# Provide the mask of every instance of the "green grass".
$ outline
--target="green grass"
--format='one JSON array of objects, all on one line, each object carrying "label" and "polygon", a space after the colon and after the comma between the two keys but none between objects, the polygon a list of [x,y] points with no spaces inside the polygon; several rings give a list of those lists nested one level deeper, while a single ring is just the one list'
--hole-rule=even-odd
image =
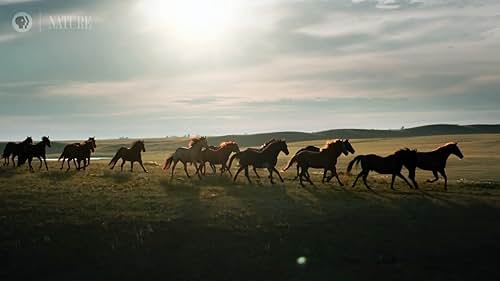
[{"label": "green grass", "polygon": [[[336,184],[319,184],[319,170],[313,173],[317,187],[298,188],[298,183],[289,181],[294,175],[293,171],[284,172],[285,184],[269,185],[266,171],[260,171],[262,179],[249,186],[242,174],[235,185],[227,176],[187,179],[179,166],[173,181],[154,162],[161,163],[178,145],[185,145],[185,140],[146,140],[147,153],[143,156],[150,173],[145,175],[137,165],[134,173],[129,172],[110,171],[104,161],[94,161],[87,171],[61,172],[55,162],[49,163],[50,171],[27,172],[26,166],[19,169],[0,167],[0,256],[4,261],[0,267],[0,279],[5,280],[137,280],[373,280],[498,280],[499,272],[497,266],[500,255],[500,171],[497,164],[500,150],[499,135],[458,135],[409,138],[352,140],[357,154],[373,153],[386,154],[404,146],[427,150],[450,140],[458,141],[465,156],[463,160],[450,157],[448,173],[450,177],[449,192],[444,192],[441,182],[434,184],[423,183],[431,174],[421,171],[417,172],[422,191],[410,190],[398,180],[395,192],[390,190],[387,177],[373,174],[368,178],[374,189],[373,193],[360,185],[355,189],[340,187]],[[97,155],[111,155],[116,148],[132,141],[98,141]],[[351,156],[340,158],[338,169],[345,184],[351,183],[354,177],[343,173]],[[289,144],[291,153],[308,144],[323,145],[323,140]],[[281,155],[279,167],[283,167],[290,156]],[[296,259],[306,256],[306,265],[298,265]]]}]

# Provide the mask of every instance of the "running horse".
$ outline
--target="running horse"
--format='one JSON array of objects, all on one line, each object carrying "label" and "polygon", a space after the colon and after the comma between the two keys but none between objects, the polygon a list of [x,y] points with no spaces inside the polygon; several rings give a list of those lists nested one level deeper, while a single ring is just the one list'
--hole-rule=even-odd
[{"label": "running horse", "polygon": [[[341,154],[348,155],[349,152],[347,143],[349,143],[348,141],[340,140],[331,140],[326,142],[325,146],[318,152],[314,151],[304,150],[298,153],[290,160],[288,164],[282,171],[286,171],[293,163],[297,162],[297,174],[299,174],[300,185],[303,186],[303,178],[313,185],[314,185],[310,178],[308,171],[309,168],[322,168],[323,172],[322,183],[324,183],[328,171],[332,171],[332,177],[335,176],[342,187],[344,185],[340,180],[336,171],[336,167],[337,159]],[[349,145],[349,149],[354,150],[350,144]]]},{"label": "running horse", "polygon": [[[431,183],[435,182],[439,179],[438,172],[443,176],[444,180],[444,189],[447,190],[447,176],[445,170],[447,160],[452,153],[454,155],[461,159],[464,157],[456,142],[449,142],[429,152],[417,152],[416,157],[417,157],[416,166],[417,167],[423,170],[432,171],[435,179],[429,179],[426,181]],[[415,180],[415,170],[409,172],[410,179]]]},{"label": "running horse", "polygon": [[236,142],[232,141],[225,141],[220,144],[217,148],[213,149],[209,147],[201,152],[201,158],[200,165],[197,170],[203,170],[206,162],[210,163],[214,175],[216,174],[216,170],[215,165],[221,165],[221,175],[227,170],[232,177],[232,174],[230,170],[227,165],[227,162],[231,153],[236,153],[240,152],[239,146]]},{"label": "running horse", "polygon": [[121,167],[121,171],[123,171],[123,166],[127,161],[131,162],[131,167],[130,171],[133,172],[133,166],[134,162],[138,162],[142,168],[144,172],[148,173],[143,164],[141,152],[146,152],[145,145],[143,140],[138,140],[133,143],[131,148],[121,147],[117,152],[108,165],[111,165],[110,169],[113,170],[119,159],[122,159]]},{"label": "running horse", "polygon": [[187,163],[192,163],[195,167],[197,176],[201,179],[200,169],[198,168],[198,164],[201,160],[201,152],[202,148],[208,148],[208,145],[206,137],[197,137],[191,139],[187,148],[183,147],[177,148],[175,152],[168,158],[166,160],[163,169],[168,170],[171,166],[171,179],[173,179],[175,167],[179,161],[183,164],[185,172],[188,178],[191,178],[187,170]]},{"label": "running horse", "polygon": [[252,150],[248,149],[235,154],[231,158],[229,164],[229,168],[230,168],[234,159],[239,159],[240,166],[233,179],[233,181],[236,181],[237,177],[242,170],[245,170],[245,175],[249,183],[251,183],[249,176],[248,170],[249,166],[253,166],[255,168],[267,168],[269,172],[269,177],[271,184],[274,184],[273,177],[273,172],[275,172],[283,183],[283,179],[275,167],[277,163],[277,159],[280,152],[284,152],[287,156],[289,153],[288,148],[285,140],[275,140],[268,144],[262,151],[256,150]]},{"label": "running horse", "polygon": [[[90,139],[82,143],[77,143],[66,145],[61,155],[58,159],[59,162],[62,158],[63,160],[61,167],[61,171],[63,169],[65,160],[67,159],[67,166],[68,164],[67,172],[70,168],[70,161],[73,160],[74,165],[77,170],[84,169],[84,171],[89,164],[87,164],[87,159],[91,159],[90,158],[91,153],[95,151],[95,140],[92,138],[88,138]],[[84,163],[82,168],[81,163],[82,159]],[[78,164],[77,166],[76,160],[78,160]]]},{"label": "running horse", "polygon": [[[347,172],[350,173],[354,164],[358,164],[361,163],[362,170],[358,175],[352,185],[353,189],[354,188],[359,178],[363,176],[363,182],[368,189],[372,189],[367,185],[367,177],[370,171],[374,171],[380,174],[392,174],[391,189],[394,189],[394,185],[395,177],[398,176],[406,182],[410,188],[413,188],[409,182],[401,173],[402,167],[404,166],[409,170],[415,169],[417,154],[416,150],[412,150],[405,148],[406,149],[401,149],[394,153],[386,157],[382,157],[374,154],[356,156],[348,165]],[[418,188],[417,182],[412,179],[414,186]]]},{"label": "running horse", "polygon": [[[331,160],[329,169],[332,173],[331,175],[327,177],[326,182],[328,183],[335,176],[341,186],[343,186],[336,172],[336,166],[338,157],[343,153],[346,157],[349,153],[354,154],[355,150],[349,141],[349,139],[343,139],[334,141],[338,142],[342,142],[347,152],[347,155],[342,148],[342,151],[339,150],[337,151],[338,155],[334,156]],[[286,167],[282,170],[285,171],[292,165],[297,162],[297,157],[300,153],[305,152],[314,152],[319,153],[322,149],[318,147],[310,145],[304,148],[299,149],[288,163]],[[298,165],[297,168],[297,173],[294,179],[294,181],[298,178],[300,174]],[[306,169],[305,176],[310,179],[310,176]],[[327,172],[327,168],[325,168],[324,175]],[[337,148],[340,148],[339,144],[337,144]],[[325,149],[328,145],[328,141],[325,147]],[[324,182],[324,176],[322,182]]]},{"label": "running horse", "polygon": [[34,145],[33,144],[29,144],[26,146],[24,151],[20,153],[18,161],[18,167],[25,163],[28,159],[28,165],[31,172],[33,172],[32,161],[34,157],[38,158],[40,162],[39,169],[41,169],[43,162],[48,172],[48,166],[46,160],[46,147],[51,147],[51,143],[48,136],[44,136],[41,141]]},{"label": "running horse", "polygon": [[25,140],[19,143],[12,142],[8,142],[5,147],[3,153],[4,162],[4,166],[6,166],[10,165],[10,163],[9,158],[12,157],[12,162],[14,167],[16,166],[15,159],[15,157],[19,156],[19,154],[23,152],[26,146],[32,144],[33,142],[32,138],[29,135]]}]

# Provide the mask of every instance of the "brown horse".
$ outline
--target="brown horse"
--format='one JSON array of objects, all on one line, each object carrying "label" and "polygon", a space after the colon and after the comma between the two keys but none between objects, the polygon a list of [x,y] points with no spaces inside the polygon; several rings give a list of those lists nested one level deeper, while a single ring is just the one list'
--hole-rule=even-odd
[{"label": "brown horse", "polygon": [[[433,183],[439,179],[438,172],[443,176],[444,180],[444,189],[447,190],[447,176],[445,170],[447,160],[451,154],[456,155],[459,159],[463,159],[463,155],[456,142],[450,142],[437,148],[430,152],[417,152],[417,156],[416,167],[425,170],[432,171],[435,178],[433,179],[428,179],[427,182]],[[415,179],[415,170],[410,171],[409,177],[413,180]]]},{"label": "brown horse", "polygon": [[[84,165],[83,169],[90,165],[91,153],[95,152],[96,146],[95,137],[89,137],[88,140],[81,143],[77,143],[69,144],[64,147],[63,152],[57,161],[63,160],[61,167],[63,170],[64,163],[68,155],[73,155],[72,159],[76,168],[77,165],[74,159],[78,159],[78,169],[81,169],[81,161],[84,160]],[[92,149],[88,149],[90,144]],[[68,164],[68,170],[69,168],[69,162]]]},{"label": "brown horse", "polygon": [[15,159],[15,157],[19,156],[24,150],[26,146],[32,144],[33,142],[32,138],[29,135],[25,140],[19,143],[12,142],[8,142],[5,147],[3,153],[4,162],[4,166],[8,166],[10,163],[9,158],[12,157],[12,162],[14,167],[16,166]]},{"label": "brown horse", "polygon": [[28,144],[25,149],[19,156],[18,162],[18,166],[22,165],[27,159],[28,161],[29,170],[33,172],[32,161],[34,157],[38,158],[40,162],[39,169],[41,169],[43,162],[48,172],[48,166],[46,160],[46,147],[51,147],[51,143],[48,136],[42,137],[42,141],[34,145]]},{"label": "brown horse", "polygon": [[[370,171],[374,171],[381,174],[392,174],[391,189],[394,189],[394,185],[395,177],[398,176],[406,182],[410,188],[413,188],[407,179],[401,174],[401,170],[404,165],[408,170],[415,169],[416,161],[416,150],[412,150],[405,148],[398,151],[391,155],[384,157],[372,154],[366,155],[361,155],[354,158],[348,165],[347,172],[350,173],[354,164],[361,163],[362,170],[358,175],[352,185],[354,187],[360,177],[363,177],[363,182],[368,189],[372,189],[368,185],[366,180]],[[416,181],[412,181],[417,189],[418,187]]]},{"label": "brown horse", "polygon": [[108,165],[112,165],[109,169],[113,169],[119,159],[122,159],[121,167],[121,171],[123,171],[123,167],[126,161],[131,161],[131,172],[133,172],[133,166],[134,162],[138,162],[144,171],[144,172],[148,173],[143,164],[142,159],[141,152],[146,152],[145,145],[143,140],[138,140],[133,143],[132,148],[121,147],[117,152]]},{"label": "brown horse", "polygon": [[183,163],[184,169],[186,174],[188,178],[191,178],[187,170],[187,163],[191,163],[195,166],[196,172],[199,178],[201,178],[201,174],[198,168],[198,164],[201,160],[201,152],[202,148],[207,148],[208,146],[206,137],[197,137],[191,139],[187,148],[183,147],[177,148],[175,152],[168,158],[166,160],[163,169],[166,170],[171,167],[171,179],[173,179],[174,171],[176,166],[179,161]]},{"label": "brown horse", "polygon": [[201,163],[198,169],[200,170],[204,168],[206,162],[210,163],[213,170],[213,174],[216,175],[216,170],[215,165],[221,165],[221,175],[227,170],[232,177],[232,174],[230,170],[227,166],[227,162],[231,153],[235,152],[236,153],[240,152],[239,146],[236,142],[232,141],[222,142],[216,149],[207,148],[201,152]]},{"label": "brown horse", "polygon": [[252,166],[255,168],[267,168],[269,172],[269,178],[271,183],[274,184],[273,177],[273,172],[277,173],[281,181],[283,182],[282,178],[278,171],[275,167],[277,163],[278,156],[281,151],[288,155],[289,153],[287,145],[285,140],[275,140],[267,145],[262,151],[248,149],[240,152],[233,155],[230,160],[229,167],[230,168],[234,159],[238,158],[239,160],[240,167],[232,180],[235,181],[239,173],[243,170],[245,170],[245,175],[249,183],[251,183],[248,172],[248,167]]},{"label": "brown horse", "polygon": [[[95,141],[92,137],[88,140],[83,143],[78,143],[66,145],[61,155],[58,159],[59,162],[62,158],[63,160],[60,170],[62,170],[64,166],[64,162],[65,162],[67,158],[68,171],[70,168],[70,161],[73,160],[74,165],[77,170],[84,169],[88,166],[87,161],[90,157],[91,153],[94,152],[95,145]],[[81,167],[81,160],[85,161],[83,167]],[[78,160],[78,164],[77,166],[76,160]]]},{"label": "brown horse", "polygon": [[[328,176],[326,181],[329,182],[335,176],[339,182],[341,186],[343,185],[340,181],[336,172],[337,159],[343,152],[347,157],[348,153],[354,154],[356,152],[348,139],[338,140],[343,143],[345,147],[345,150],[347,150],[347,154],[343,151],[339,152],[337,156],[332,160],[330,169],[333,173],[329,176]],[[314,146],[307,146],[307,147],[299,149],[296,153],[290,160],[287,165],[282,171],[286,171],[292,165],[296,162],[298,154],[299,154],[305,151],[310,152],[315,152],[319,153],[321,150],[321,148]],[[293,180],[295,180],[299,177],[300,171],[299,173],[299,168],[297,165],[297,174]],[[306,169],[305,176],[310,179],[310,176]],[[328,172],[325,169],[324,173]],[[324,177],[322,181],[324,183]]]},{"label": "brown horse", "polygon": [[[262,144],[260,147],[256,148],[251,148],[253,147],[247,148],[244,150],[254,151],[262,151],[272,143],[278,140],[274,139],[271,139]],[[255,173],[256,177],[260,179],[260,176],[257,171],[256,167],[253,167],[254,175]]]},{"label": "brown horse", "polygon": [[[288,169],[294,162],[297,162],[297,174],[298,172],[301,186],[303,186],[303,178],[313,185],[314,185],[310,178],[308,171],[309,168],[324,168],[322,183],[325,181],[326,175],[329,170],[332,172],[332,177],[335,176],[342,187],[343,185],[338,176],[336,169],[337,158],[343,153],[344,155],[348,155],[349,151],[347,148],[346,141],[342,140],[332,140],[326,142],[325,147],[320,150],[320,152],[304,150],[297,154],[290,160],[288,166],[284,170]],[[350,145],[349,143],[350,149],[354,150]]]}]

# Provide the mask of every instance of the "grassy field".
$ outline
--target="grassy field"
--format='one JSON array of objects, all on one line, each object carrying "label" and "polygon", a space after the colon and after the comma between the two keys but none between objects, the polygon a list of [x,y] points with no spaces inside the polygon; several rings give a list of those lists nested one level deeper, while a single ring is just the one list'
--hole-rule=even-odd
[{"label": "grassy field", "polygon": [[[500,240],[500,135],[461,135],[384,139],[352,140],[356,154],[376,153],[387,154],[405,146],[428,150],[448,141],[458,141],[465,157],[462,161],[450,156],[448,164],[450,184],[448,193],[443,190],[443,183],[427,184],[423,181],[431,176],[430,172],[417,171],[421,191],[411,190],[397,180],[396,192],[390,190],[387,176],[370,175],[369,180],[375,192],[368,191],[361,184],[355,189],[339,187],[335,181],[324,185],[319,183],[320,170],[313,173],[317,186],[300,189],[297,182],[292,182],[293,169],[284,174],[285,184],[269,185],[265,170],[261,170],[262,179],[249,186],[242,174],[235,185],[227,176],[207,176],[202,180],[186,178],[179,166],[173,182],[158,165],[178,146],[187,144],[185,139],[162,139],[146,140],[146,152],[143,157],[150,174],[144,174],[138,166],[134,173],[127,172],[109,171],[106,161],[94,161],[87,171],[60,172],[57,162],[49,162],[50,171],[27,172],[27,168],[0,167],[0,257],[3,261],[0,266],[0,279],[46,280],[370,280],[499,280]],[[96,156],[109,157],[120,146],[133,140],[99,141]],[[341,157],[338,166],[343,181],[348,185],[354,178],[344,173],[349,157]],[[322,145],[324,140],[288,144],[292,154],[299,148],[309,144]],[[49,156],[57,157],[63,144],[56,142]],[[291,156],[280,155],[280,169]]]}]

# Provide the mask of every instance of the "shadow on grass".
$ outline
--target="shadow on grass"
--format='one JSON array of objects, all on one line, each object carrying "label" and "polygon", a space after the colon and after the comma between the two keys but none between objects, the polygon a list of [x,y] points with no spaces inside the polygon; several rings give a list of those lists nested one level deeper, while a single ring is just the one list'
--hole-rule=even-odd
[{"label": "shadow on grass", "polygon": [[57,170],[59,171],[50,171],[42,173],[40,173],[40,177],[54,181],[62,181],[67,180],[73,177],[73,176],[78,173],[75,171],[70,171],[66,172]]},{"label": "shadow on grass", "polygon": [[124,183],[129,181],[133,178],[133,174],[129,172],[115,172],[107,170],[106,170],[102,173],[101,177],[108,179],[110,179],[118,183]]}]

